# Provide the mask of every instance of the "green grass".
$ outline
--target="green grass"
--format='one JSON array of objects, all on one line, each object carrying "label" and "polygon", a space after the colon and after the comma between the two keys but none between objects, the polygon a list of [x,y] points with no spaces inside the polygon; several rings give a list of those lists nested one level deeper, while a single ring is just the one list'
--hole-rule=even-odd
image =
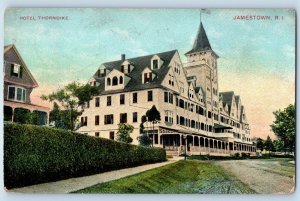
[{"label": "green grass", "polygon": [[201,193],[212,194],[218,193],[227,194],[244,194],[255,193],[254,191],[240,181],[230,175],[223,169],[219,166],[209,162],[203,162],[194,160],[190,161],[181,161],[158,168],[150,170],[145,172],[106,183],[100,184],[77,191],[76,193],[148,193],[146,194],[155,193],[173,194],[184,193],[196,193],[203,194]]}]

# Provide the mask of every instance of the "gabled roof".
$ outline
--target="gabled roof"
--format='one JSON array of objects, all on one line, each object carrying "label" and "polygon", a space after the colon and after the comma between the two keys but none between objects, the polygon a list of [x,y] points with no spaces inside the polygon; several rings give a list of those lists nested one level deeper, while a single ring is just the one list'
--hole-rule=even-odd
[{"label": "gabled roof", "polygon": [[28,74],[34,84],[33,87],[38,87],[38,83],[37,82],[31,73],[26,64],[22,58],[20,54],[14,44],[10,44],[5,46],[4,47],[4,55],[12,48],[21,62],[23,67],[24,67],[25,70]]},{"label": "gabled roof", "polygon": [[232,98],[233,100],[234,93],[233,91],[230,91],[226,92],[221,92],[220,91],[219,96],[222,96],[223,108],[227,103],[228,107],[230,113],[231,112]]},{"label": "gabled roof", "polygon": [[[164,52],[150,55],[133,58],[125,59],[134,64],[135,68],[128,74],[131,78],[127,84],[124,89],[120,90],[110,91],[104,91],[105,85],[105,77],[99,78],[97,77],[97,73],[94,74],[95,79],[100,83],[100,94],[107,94],[115,92],[115,93],[122,92],[139,90],[155,88],[162,87],[161,83],[167,74],[169,70],[169,64],[175,54],[178,50],[171,50],[173,51]],[[151,58],[155,55],[157,55],[164,61],[162,66],[158,69],[153,69],[152,72],[156,75],[151,82],[143,84],[142,81],[142,71],[147,67],[151,66]],[[120,71],[121,69],[122,60],[116,60],[118,61],[107,62],[102,64],[109,70],[115,69]]]},{"label": "gabled roof", "polygon": [[191,50],[186,53],[186,54],[190,54],[196,52],[211,50],[212,50],[210,43],[207,36],[204,28],[202,23],[201,21],[199,28],[198,27],[198,32],[192,48]]}]

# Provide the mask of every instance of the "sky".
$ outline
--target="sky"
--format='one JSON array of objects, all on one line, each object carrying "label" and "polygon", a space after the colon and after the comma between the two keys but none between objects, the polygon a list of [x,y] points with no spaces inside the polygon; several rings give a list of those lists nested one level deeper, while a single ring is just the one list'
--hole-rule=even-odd
[{"label": "sky", "polygon": [[[107,9],[59,8],[34,8],[11,8],[6,10],[4,22],[4,44],[15,44],[26,64],[40,85],[32,93],[32,101],[37,104],[46,104],[37,98],[42,94],[47,94],[75,80],[84,83],[94,74],[101,63],[114,60],[119,60],[122,54],[126,54],[126,58],[135,57],[177,49],[183,62],[187,61],[184,54],[191,49],[200,23],[200,9]],[[201,19],[213,50],[219,55],[218,63],[219,91],[232,91],[241,96],[241,101],[245,108],[252,136],[265,138],[269,135],[274,138],[269,126],[274,120],[273,111],[284,108],[295,102],[295,10],[278,9],[210,9],[208,13],[202,13]],[[38,16],[68,16],[68,20],[39,20]],[[255,20],[234,20],[234,16],[247,16],[256,16]],[[270,16],[270,20],[258,20],[257,16]],[[21,20],[25,16],[34,16],[35,20]],[[275,16],[280,17],[276,21]]]}]

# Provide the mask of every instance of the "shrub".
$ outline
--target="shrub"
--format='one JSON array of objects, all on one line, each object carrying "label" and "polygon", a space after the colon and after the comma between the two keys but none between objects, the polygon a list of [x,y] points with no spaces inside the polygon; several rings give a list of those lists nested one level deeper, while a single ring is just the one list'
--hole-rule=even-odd
[{"label": "shrub", "polygon": [[243,159],[251,157],[250,156],[250,154],[242,152],[241,155],[241,156]]},{"label": "shrub", "polygon": [[239,158],[240,157],[240,153],[238,152],[234,154],[234,158]]},{"label": "shrub", "polygon": [[150,163],[158,162],[166,160],[166,151],[160,148],[149,148],[121,143],[106,139],[88,136],[73,132],[60,129],[56,129],[31,125],[7,124],[4,127],[4,183],[7,188],[19,187],[74,177],[89,175],[106,171]]}]

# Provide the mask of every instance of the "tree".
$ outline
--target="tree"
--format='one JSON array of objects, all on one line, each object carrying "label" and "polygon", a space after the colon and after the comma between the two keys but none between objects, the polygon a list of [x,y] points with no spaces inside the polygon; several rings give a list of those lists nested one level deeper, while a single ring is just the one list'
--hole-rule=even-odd
[{"label": "tree", "polygon": [[144,124],[147,120],[147,118],[144,114],[141,119],[140,130],[140,136],[138,136],[137,140],[139,141],[140,145],[145,146],[150,146],[152,142],[148,135],[146,133],[144,129],[145,127],[144,128]]},{"label": "tree", "polygon": [[263,151],[264,147],[264,140],[260,138],[258,138],[256,142],[256,145],[257,149]]},{"label": "tree", "polygon": [[[160,114],[156,107],[155,106],[154,104],[151,109],[146,112],[147,121],[151,122],[152,124],[152,137],[154,137],[154,124],[159,123],[159,122],[161,119]],[[152,147],[153,145],[153,139],[152,141]]]},{"label": "tree", "polygon": [[284,145],[282,141],[280,140],[275,140],[273,141],[274,147],[274,151],[279,152],[283,152],[284,150]]},{"label": "tree", "polygon": [[272,130],[275,134],[279,140],[283,142],[283,146],[285,150],[287,150],[291,152],[295,152],[295,145],[296,125],[296,114],[295,105],[290,104],[289,106],[282,111],[278,110],[272,113],[275,115],[275,120],[272,125],[270,125]]},{"label": "tree", "polygon": [[134,140],[130,137],[130,132],[131,134],[134,128],[132,125],[128,124],[118,124],[119,128],[118,127],[117,138],[116,140],[120,142],[130,143]]},{"label": "tree", "polygon": [[[63,89],[60,89],[48,95],[43,95],[40,97],[44,100],[48,100],[50,102],[55,102],[55,101],[59,102],[62,107],[63,107],[65,115],[67,115],[63,117],[68,117],[68,121],[69,123],[64,126],[68,129],[73,130],[75,129],[75,123],[78,117],[82,114],[83,110],[83,109],[79,110],[79,108],[85,104],[85,103],[90,101],[93,97],[99,93],[99,88],[96,86],[92,86],[88,84],[83,85],[78,83],[79,82],[72,82],[64,87]],[[57,112],[57,108],[55,108],[55,112]]]},{"label": "tree", "polygon": [[274,148],[274,146],[271,138],[269,137],[271,136],[267,136],[267,138],[264,144],[265,149],[269,151],[269,152],[273,150]]}]

